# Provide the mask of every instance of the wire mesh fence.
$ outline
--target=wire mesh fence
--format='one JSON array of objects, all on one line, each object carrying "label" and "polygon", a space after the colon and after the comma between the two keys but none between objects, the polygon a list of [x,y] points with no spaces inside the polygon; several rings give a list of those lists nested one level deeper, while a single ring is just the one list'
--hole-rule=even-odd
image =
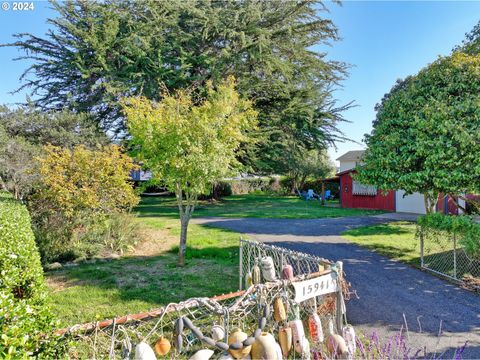
[{"label": "wire mesh fence", "polygon": [[427,232],[425,229],[419,228],[417,233],[420,240],[421,267],[427,270],[451,279],[463,282],[471,287],[476,287],[476,290],[480,290],[480,261],[469,256],[459,240],[459,236],[455,233],[429,228]]},{"label": "wire mesh fence", "polygon": [[[345,331],[346,317],[345,300],[349,298],[349,284],[345,281],[341,262],[333,263],[324,259],[272,246],[245,240],[240,240],[240,278],[244,279],[256,266],[260,266],[260,279],[237,292],[210,298],[192,298],[179,303],[171,303],[164,307],[145,313],[129,315],[109,320],[78,325],[59,331],[63,335],[72,340],[68,356],[74,359],[154,359],[154,355],[172,359],[230,359],[229,354],[255,343],[260,336],[271,334],[274,343],[279,343],[276,359],[309,359],[312,355],[328,359],[336,350],[327,341],[329,334],[341,334]],[[291,350],[280,354],[283,349],[281,338],[288,329],[292,329]],[[240,336],[241,344],[235,341]],[[351,339],[355,345],[355,336]]]},{"label": "wire mesh fence", "polygon": [[252,271],[255,267],[261,267],[262,258],[272,258],[274,270],[275,277],[280,277],[285,265],[291,265],[294,275],[303,275],[325,270],[330,269],[333,263],[329,260],[312,255],[295,251],[280,247],[241,238],[240,241],[240,255],[239,278],[239,288],[243,289],[249,285],[249,279],[253,276]]}]

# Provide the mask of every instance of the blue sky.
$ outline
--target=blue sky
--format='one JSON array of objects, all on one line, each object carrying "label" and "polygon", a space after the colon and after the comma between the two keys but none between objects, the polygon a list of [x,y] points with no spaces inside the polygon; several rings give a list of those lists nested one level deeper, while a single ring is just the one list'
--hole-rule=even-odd
[{"label": "blue sky", "polygon": [[[449,54],[452,48],[463,40],[465,33],[471,30],[480,19],[480,2],[441,1],[409,2],[371,2],[347,1],[341,6],[328,2],[331,17],[339,29],[342,40],[328,49],[329,58],[344,61],[352,64],[349,77],[343,84],[343,89],[336,94],[342,104],[354,100],[358,106],[346,112],[345,117],[352,122],[339,126],[348,137],[360,142],[364,134],[371,131],[371,123],[375,116],[374,106],[398,79],[415,73],[438,56]],[[0,10],[0,44],[12,41],[11,34],[19,32],[29,32],[39,35],[44,34],[48,28],[45,20],[54,14],[49,8],[49,3],[42,1],[34,1],[34,11],[12,11],[10,0],[10,10]],[[19,85],[18,78],[27,65],[26,61],[20,62],[11,61],[18,54],[14,48],[0,48],[0,103],[10,104],[25,100],[25,92],[13,95],[8,94]],[[330,149],[330,155],[334,158],[349,150],[362,148],[362,144],[348,143],[338,144],[338,150]]]}]

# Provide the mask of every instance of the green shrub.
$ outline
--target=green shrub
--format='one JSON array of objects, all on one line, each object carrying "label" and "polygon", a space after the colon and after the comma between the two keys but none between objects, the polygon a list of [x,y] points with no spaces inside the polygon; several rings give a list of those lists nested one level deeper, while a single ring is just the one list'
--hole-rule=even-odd
[{"label": "green shrub", "polygon": [[63,349],[58,338],[53,335],[55,323],[46,303],[46,290],[44,286],[43,273],[30,222],[30,218],[26,207],[12,199],[11,195],[0,193],[0,302],[0,358],[55,357],[60,356]]},{"label": "green shrub", "polygon": [[232,195],[240,195],[252,193],[256,192],[259,193],[270,193],[279,191],[280,187],[276,178],[264,177],[260,178],[252,178],[229,180],[225,180],[217,182],[214,187],[211,196],[218,199],[219,198]]},{"label": "green shrub", "polygon": [[476,223],[471,217],[465,216],[451,216],[438,213],[428,214],[417,219],[417,238],[420,234],[427,235],[430,233],[442,233],[446,236],[452,237],[455,234],[459,242],[463,247],[468,256],[475,258],[480,260],[480,224]]},{"label": "green shrub", "polygon": [[123,253],[133,248],[139,240],[143,238],[143,234],[138,223],[133,215],[129,213],[114,213],[109,215],[93,217],[79,217],[73,222],[67,223],[62,219],[58,219],[59,223],[49,226],[35,227],[35,236],[40,249],[43,262],[48,263],[55,261],[62,262],[90,258],[100,255],[107,255],[111,253]]}]

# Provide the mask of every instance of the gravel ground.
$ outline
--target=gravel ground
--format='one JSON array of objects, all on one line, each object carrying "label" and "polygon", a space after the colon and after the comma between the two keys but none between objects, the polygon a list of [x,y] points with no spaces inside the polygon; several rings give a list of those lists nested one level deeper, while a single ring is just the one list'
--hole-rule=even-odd
[{"label": "gravel ground", "polygon": [[[368,333],[375,331],[381,336],[393,336],[405,325],[404,314],[409,331],[410,345],[415,349],[426,347],[429,357],[452,359],[456,348],[469,341],[463,359],[480,359],[480,296],[460,288],[448,282],[409,266],[379,255],[374,252],[350,243],[339,235],[344,231],[351,228],[404,219],[397,215],[393,218],[378,216],[347,217],[343,218],[293,220],[289,219],[262,219],[250,218],[234,219],[214,218],[194,219],[192,222],[230,229],[245,234],[250,238],[265,242],[269,242],[295,250],[313,254],[332,260],[342,260],[347,277],[360,298],[349,301],[347,305],[347,317],[356,329]],[[438,337],[439,329],[443,335]]]}]

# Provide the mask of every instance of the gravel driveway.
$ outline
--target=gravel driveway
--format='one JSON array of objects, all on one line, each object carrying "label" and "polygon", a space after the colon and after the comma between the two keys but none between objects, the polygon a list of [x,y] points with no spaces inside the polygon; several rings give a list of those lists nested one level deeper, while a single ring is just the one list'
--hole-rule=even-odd
[{"label": "gravel driveway", "polygon": [[[469,341],[463,357],[470,359],[480,359],[480,297],[474,294],[424,272],[379,255],[374,252],[350,243],[339,235],[350,228],[388,222],[399,218],[392,219],[382,216],[354,217],[292,220],[288,219],[263,219],[249,218],[235,219],[215,218],[193,219],[194,223],[203,224],[230,229],[245,234],[250,238],[295,250],[313,254],[332,260],[342,260],[347,277],[360,298],[348,301],[347,310],[348,321],[356,326],[357,330],[365,330],[368,334],[374,330],[381,335],[394,335],[404,323],[403,314],[405,314],[409,331],[410,345],[416,349],[425,345],[430,356],[453,359],[454,349]],[[442,336],[437,336],[441,327]]]}]

